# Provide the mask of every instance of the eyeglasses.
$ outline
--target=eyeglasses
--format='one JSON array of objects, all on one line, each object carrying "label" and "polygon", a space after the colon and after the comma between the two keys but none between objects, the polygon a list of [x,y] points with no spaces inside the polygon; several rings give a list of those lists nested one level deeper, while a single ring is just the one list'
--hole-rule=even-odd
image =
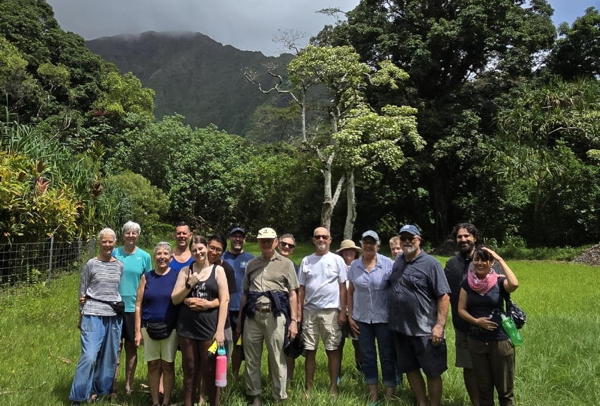
[{"label": "eyeglasses", "polygon": [[412,235],[409,236],[405,235],[399,237],[401,241],[410,241],[414,240],[416,236]]},{"label": "eyeglasses", "polygon": [[284,248],[287,248],[291,249],[295,248],[295,245],[293,244],[288,243],[284,242],[280,242],[280,246]]},{"label": "eyeglasses", "polygon": [[221,247],[211,246],[209,244],[208,249],[211,251],[217,253],[222,253],[223,251],[223,249]]},{"label": "eyeglasses", "polygon": [[321,240],[319,239],[325,240],[329,239],[329,236],[327,235],[314,235],[313,238],[317,240]]}]

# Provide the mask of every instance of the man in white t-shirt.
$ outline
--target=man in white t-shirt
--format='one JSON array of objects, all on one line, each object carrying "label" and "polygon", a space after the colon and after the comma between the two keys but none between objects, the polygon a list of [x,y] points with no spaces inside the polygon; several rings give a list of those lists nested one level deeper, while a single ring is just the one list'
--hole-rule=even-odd
[{"label": "man in white t-shirt", "polygon": [[329,230],[324,227],[317,227],[313,233],[313,242],[315,246],[315,253],[303,258],[299,270],[299,303],[301,303],[302,335],[305,348],[305,382],[307,393],[312,390],[316,363],[315,359],[319,338],[323,340],[328,360],[328,369],[330,380],[330,393],[337,394],[338,390],[337,383],[339,364],[339,346],[342,340],[342,332],[341,327],[346,321],[346,289],[347,269],[343,260],[340,256],[330,252],[331,238]]}]

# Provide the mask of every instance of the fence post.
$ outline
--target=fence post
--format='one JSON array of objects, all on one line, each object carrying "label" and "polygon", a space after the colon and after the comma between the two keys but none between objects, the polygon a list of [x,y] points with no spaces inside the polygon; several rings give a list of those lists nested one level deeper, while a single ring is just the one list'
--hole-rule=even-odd
[{"label": "fence post", "polygon": [[49,258],[48,271],[48,282],[51,278],[53,261],[53,252],[54,238],[54,234],[51,235],[50,246]]}]

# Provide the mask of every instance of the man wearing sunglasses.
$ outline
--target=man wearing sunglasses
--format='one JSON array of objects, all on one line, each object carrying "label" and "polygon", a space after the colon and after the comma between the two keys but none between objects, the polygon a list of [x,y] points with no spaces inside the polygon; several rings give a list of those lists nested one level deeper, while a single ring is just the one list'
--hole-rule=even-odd
[{"label": "man wearing sunglasses", "polygon": [[248,262],[254,258],[253,255],[244,251],[244,246],[246,234],[245,229],[238,226],[233,226],[229,232],[229,246],[227,251],[223,255],[223,260],[231,265],[235,271],[235,279],[236,285],[235,293],[230,295],[229,310],[229,319],[232,327],[234,348],[232,354],[232,373],[237,379],[242,359],[242,352],[241,347],[237,345],[239,337],[238,331],[236,323],[239,318],[240,306],[240,301],[242,289],[242,283]]},{"label": "man wearing sunglasses", "polygon": [[347,279],[347,269],[342,257],[329,251],[332,240],[328,229],[324,227],[317,227],[313,233],[313,243],[315,247],[315,253],[303,258],[299,271],[299,302],[301,311],[299,315],[302,320],[302,336],[304,344],[306,358],[305,363],[305,384],[307,393],[312,390],[316,363],[315,359],[319,338],[323,340],[328,360],[328,369],[330,381],[329,392],[336,395],[338,391],[337,380],[339,369],[339,347],[342,340],[342,331],[341,327],[346,321],[346,301],[347,291],[345,283]]},{"label": "man wearing sunglasses", "polygon": [[[396,259],[389,280],[391,286],[388,303],[389,307],[389,316],[388,327],[393,330],[399,373],[406,373],[410,386],[416,397],[418,406],[440,406],[442,394],[442,374],[447,368],[447,358],[444,331],[449,304],[450,289],[441,265],[436,259],[421,250],[422,235],[415,225],[405,225],[399,230],[402,252]],[[427,388],[424,380],[421,369],[427,378]]]}]

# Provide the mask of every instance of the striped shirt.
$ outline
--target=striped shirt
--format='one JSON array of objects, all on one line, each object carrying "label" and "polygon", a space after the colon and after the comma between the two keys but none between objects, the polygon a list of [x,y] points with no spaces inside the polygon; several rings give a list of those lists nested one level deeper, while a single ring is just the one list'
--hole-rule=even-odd
[{"label": "striped shirt", "polygon": [[118,261],[101,261],[96,258],[91,258],[84,266],[81,274],[79,294],[79,297],[88,297],[81,308],[82,315],[110,316],[114,316],[115,313],[109,304],[104,303],[93,300],[92,298],[113,302],[121,301],[121,297],[118,289],[121,276],[123,269],[123,264]]}]

